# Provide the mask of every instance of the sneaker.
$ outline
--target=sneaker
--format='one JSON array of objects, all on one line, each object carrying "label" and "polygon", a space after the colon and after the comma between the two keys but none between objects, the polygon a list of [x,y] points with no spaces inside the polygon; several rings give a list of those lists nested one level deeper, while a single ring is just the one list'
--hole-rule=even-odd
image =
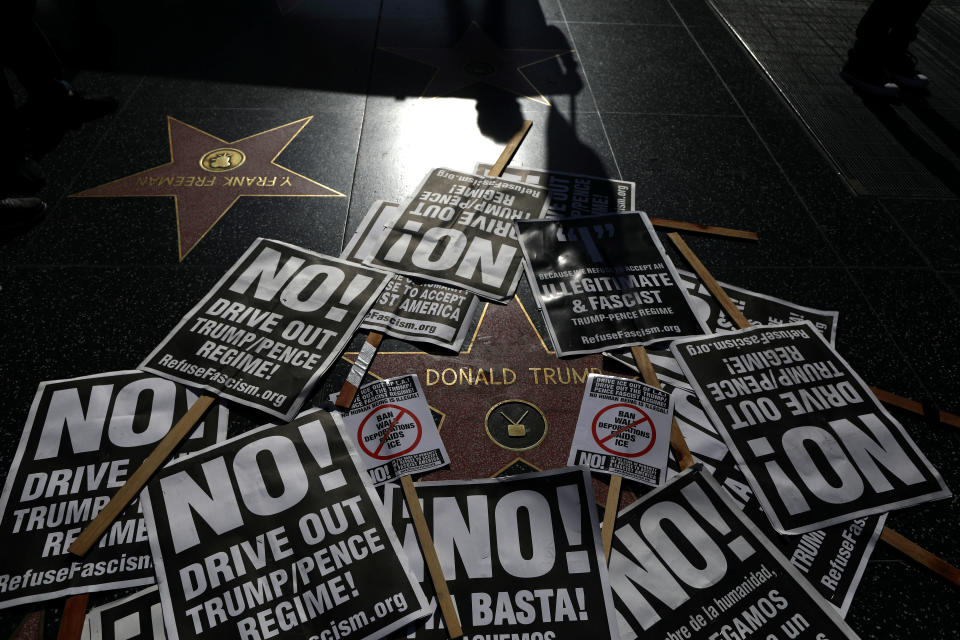
[{"label": "sneaker", "polygon": [[929,78],[917,69],[917,59],[913,54],[906,50],[900,50],[899,52],[888,57],[885,63],[885,68],[887,72],[898,85],[905,88],[913,90],[926,90],[929,84]]},{"label": "sneaker", "polygon": [[840,72],[841,78],[857,91],[875,97],[893,99],[899,97],[900,91],[898,86],[880,65],[859,63],[849,59]]},{"label": "sneaker", "polygon": [[41,219],[47,208],[46,202],[36,197],[7,197],[0,199],[0,229],[4,230],[21,228],[35,223]]}]

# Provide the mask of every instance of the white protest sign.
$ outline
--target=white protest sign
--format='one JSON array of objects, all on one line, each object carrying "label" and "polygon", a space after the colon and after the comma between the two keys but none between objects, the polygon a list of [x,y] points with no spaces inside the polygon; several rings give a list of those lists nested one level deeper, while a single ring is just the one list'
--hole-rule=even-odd
[{"label": "white protest sign", "polygon": [[[506,639],[549,640],[618,640],[617,628],[600,539],[597,514],[588,473],[584,469],[567,468],[503,478],[463,481],[417,483],[417,488],[445,578],[468,640]],[[432,595],[410,514],[395,485],[387,484],[384,503],[409,556],[412,568],[428,595]],[[415,624],[404,637],[418,640],[439,640],[449,638],[433,599],[433,615]]]},{"label": "white protest sign", "polygon": [[[125,509],[84,558],[78,558],[67,551],[84,527],[94,518],[198,397],[183,385],[139,371],[123,371],[40,383],[0,497],[0,548],[7,550],[0,566],[0,608],[76,594],[148,585],[154,582],[154,570],[148,545],[146,526],[136,503]],[[197,450],[226,438],[228,409],[216,404],[178,451]]]},{"label": "white protest sign", "polygon": [[615,474],[644,484],[656,486],[664,482],[667,464],[673,407],[673,401],[670,394],[640,381],[590,373],[586,384],[570,452],[567,464],[587,467],[594,471]]},{"label": "white protest sign", "polygon": [[348,434],[353,434],[361,460],[375,485],[406,475],[426,472],[448,465],[450,461],[417,376],[407,375],[394,378],[374,381],[360,387],[349,411],[342,414]]},{"label": "white protest sign", "polygon": [[642,497],[618,514],[608,572],[623,640],[641,637],[673,640],[783,640],[800,637],[804,640],[853,639],[857,637],[829,604],[815,592],[786,559],[730,500],[726,493],[700,465],[695,465],[664,485]]},{"label": "white protest sign", "polygon": [[[380,332],[399,339],[429,343],[456,351],[460,350],[479,303],[475,295],[462,289],[410,278],[397,273],[390,280],[360,325],[364,329]],[[361,263],[374,252],[401,212],[399,205],[377,200],[370,208],[341,254],[342,258]]]},{"label": "white protest sign", "polygon": [[279,241],[258,238],[203,299],[192,309],[141,364],[140,368],[177,381],[200,388],[283,419],[292,419],[317,381],[335,361],[386,284],[390,274]]},{"label": "white protest sign", "polygon": [[144,490],[142,500],[160,587],[165,627],[170,639],[209,638],[236,640],[263,640],[279,635],[304,640],[337,633],[359,639],[376,639],[427,614],[424,593],[411,577],[406,557],[382,511],[382,504],[343,431],[339,415],[311,409],[286,425],[260,427],[163,467]]},{"label": "white protest sign", "polygon": [[677,341],[670,347],[707,413],[742,469],[771,524],[780,533],[801,534],[830,525],[951,496],[942,478],[896,419],[885,410],[868,387],[809,321],[790,324],[754,327],[740,331]]},{"label": "white protest sign", "polygon": [[516,219],[538,219],[545,214],[547,206],[547,190],[541,187],[526,185],[495,177],[482,176],[435,168],[424,179],[410,200],[405,203],[393,224],[364,262],[403,274],[460,287],[492,300],[506,300],[514,294],[522,271],[522,258],[512,221]]}]

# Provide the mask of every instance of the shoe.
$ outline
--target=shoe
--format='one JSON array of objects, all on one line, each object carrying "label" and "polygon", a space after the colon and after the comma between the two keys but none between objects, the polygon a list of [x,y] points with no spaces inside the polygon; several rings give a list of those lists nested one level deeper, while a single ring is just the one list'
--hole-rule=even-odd
[{"label": "shoe", "polygon": [[893,99],[898,98],[900,94],[900,88],[880,65],[856,61],[852,56],[846,63],[840,73],[841,78],[856,90],[874,97]]},{"label": "shoe", "polygon": [[46,202],[36,197],[7,197],[0,199],[0,229],[16,229],[34,224],[42,218],[47,208]]},{"label": "shoe", "polygon": [[917,69],[917,58],[907,50],[900,50],[899,52],[888,57],[884,66],[886,71],[899,86],[905,88],[917,91],[921,91],[927,89],[929,85],[929,78]]}]

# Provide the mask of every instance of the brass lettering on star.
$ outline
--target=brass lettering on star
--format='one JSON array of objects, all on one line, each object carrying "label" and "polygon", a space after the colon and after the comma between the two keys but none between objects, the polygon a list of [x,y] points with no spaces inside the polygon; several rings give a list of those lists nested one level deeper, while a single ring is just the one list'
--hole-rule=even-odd
[{"label": "brass lettering on star", "polygon": [[[509,367],[493,368],[449,367],[441,369],[426,368],[425,373],[427,386],[434,386],[440,384],[447,386],[482,386],[511,385],[517,382],[518,372]],[[521,375],[521,383],[540,385],[583,385],[590,373],[603,373],[599,367],[529,367]]]}]

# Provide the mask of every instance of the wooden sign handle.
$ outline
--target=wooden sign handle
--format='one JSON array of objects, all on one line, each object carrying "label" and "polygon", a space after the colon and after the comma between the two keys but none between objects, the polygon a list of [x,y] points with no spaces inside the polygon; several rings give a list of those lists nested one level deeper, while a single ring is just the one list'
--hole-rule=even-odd
[{"label": "wooden sign handle", "polygon": [[493,166],[488,172],[488,175],[494,177],[500,177],[509,163],[532,126],[533,122],[529,120],[524,120],[520,128],[511,138],[505,146],[498,159]]},{"label": "wooden sign handle", "polygon": [[613,536],[618,509],[621,491],[622,477],[612,473],[605,504],[603,523],[601,531],[601,538],[605,555],[605,562],[609,564]]},{"label": "wooden sign handle", "polygon": [[89,594],[86,593],[72,596],[67,599],[63,610],[57,636],[57,640],[78,640],[81,638],[87,605],[89,598]]},{"label": "wooden sign handle", "polygon": [[384,336],[378,332],[370,331],[347,377],[335,402],[336,406],[343,409],[349,409],[361,383],[381,343]]},{"label": "wooden sign handle", "polygon": [[759,240],[758,234],[755,232],[708,225],[704,225],[655,217],[649,217],[651,224],[656,227],[674,229],[685,231],[755,241]]},{"label": "wooden sign handle", "polygon": [[177,446],[190,432],[215,400],[213,396],[200,396],[182,417],[158,444],[137,470],[133,473],[105,507],[81,533],[68,549],[72,553],[79,556],[85,555],[93,545],[140,491],[149,479],[166,461]]},{"label": "wooden sign handle", "polygon": [[[947,579],[955,584],[960,585],[960,570],[901,535],[888,527],[884,526],[880,538],[915,561]],[[718,301],[724,308],[740,329],[745,329],[751,326],[749,322],[719,285],[706,268],[678,234],[671,232],[668,236],[695,270],[698,275]]]},{"label": "wooden sign handle", "polygon": [[456,638],[463,635],[459,617],[452,600],[435,548],[432,537],[419,501],[415,486],[410,476],[406,475],[401,477],[401,483],[408,508],[411,515],[429,573],[436,593],[443,618],[450,638]]}]

